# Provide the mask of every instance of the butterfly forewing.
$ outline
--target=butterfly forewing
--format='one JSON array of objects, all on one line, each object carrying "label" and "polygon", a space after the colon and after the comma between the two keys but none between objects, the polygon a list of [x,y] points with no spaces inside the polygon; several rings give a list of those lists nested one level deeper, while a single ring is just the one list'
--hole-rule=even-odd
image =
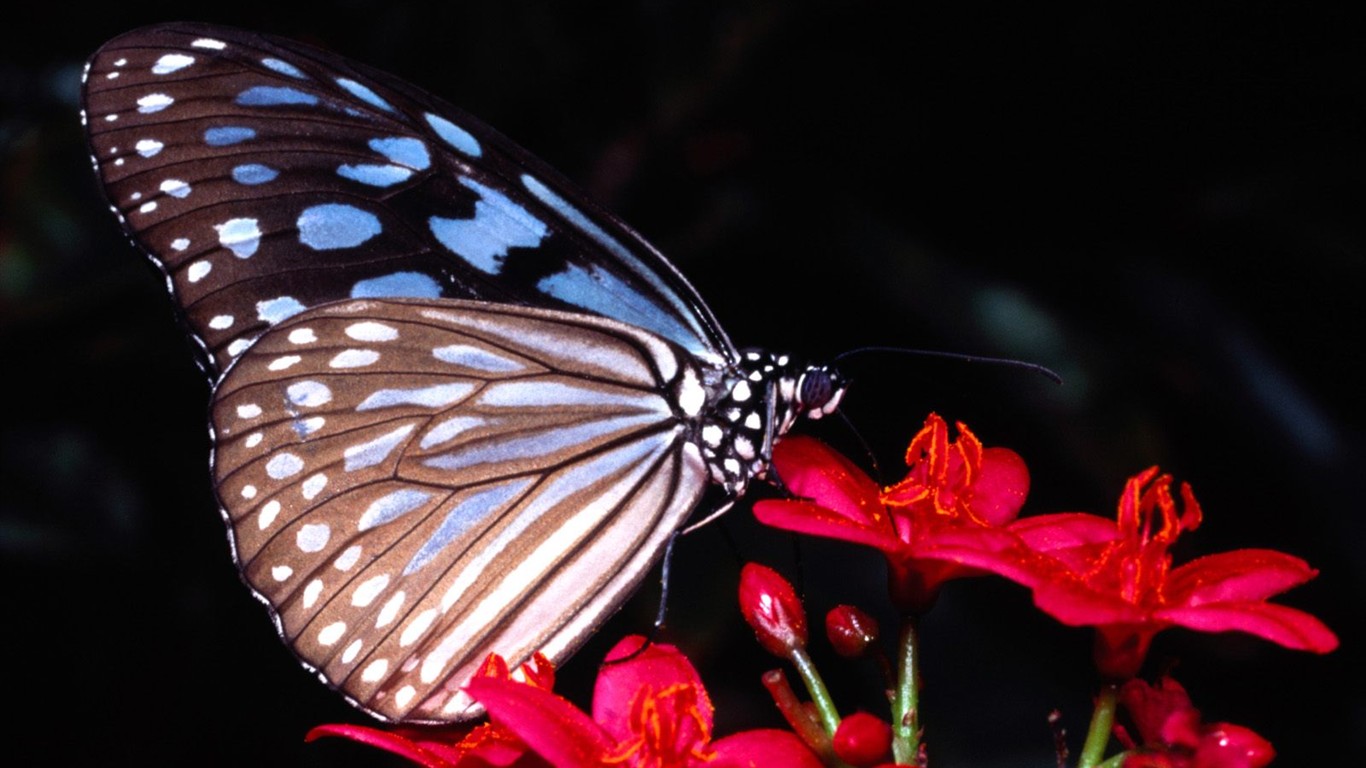
[{"label": "butterfly forewing", "polygon": [[663,542],[693,507],[706,484],[704,464],[687,433],[691,415],[685,407],[707,374],[694,369],[684,351],[646,332],[588,316],[464,301],[433,302],[358,300],[305,311],[268,331],[232,365],[216,393],[212,412],[217,486],[244,578],[272,608],[281,634],[303,661],[362,707],[389,720],[451,720],[467,714],[471,703],[456,691],[491,651],[517,664],[539,649],[561,658],[628,595],[660,553]]},{"label": "butterfly forewing", "polygon": [[113,208],[140,246],[161,266],[196,338],[205,348],[211,373],[219,372],[267,328],[301,311],[331,301],[364,297],[469,298],[588,311],[653,331],[703,359],[735,360],[735,351],[691,286],[660,254],[619,220],[588,202],[557,174],[481,122],[412,86],[334,55],[289,41],[219,27],[179,24],[136,30],[107,43],[92,59],[85,77],[85,116],[93,157]]}]

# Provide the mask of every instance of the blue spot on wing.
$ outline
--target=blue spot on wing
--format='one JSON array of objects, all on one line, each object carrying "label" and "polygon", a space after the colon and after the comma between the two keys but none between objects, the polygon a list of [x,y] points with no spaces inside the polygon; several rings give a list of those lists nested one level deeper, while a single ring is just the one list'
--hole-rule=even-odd
[{"label": "blue spot on wing", "polygon": [[712,345],[706,342],[706,334],[690,306],[635,254],[576,207],[533,176],[524,173],[520,178],[527,191],[608,252],[617,257],[621,265],[654,288],[670,306],[662,307],[605,270],[572,267],[543,279],[537,286],[544,292],[569,303],[615,318],[651,329],[679,343],[694,353],[711,353]]},{"label": "blue spot on wing", "polygon": [[426,170],[430,165],[430,157],[425,143],[418,139],[410,137],[388,137],[371,139],[368,146],[376,152],[383,155],[391,162],[416,170]]},{"label": "blue spot on wing", "polygon": [[482,148],[474,136],[445,118],[427,112],[424,116],[428,123],[440,138],[455,149],[471,157],[480,157],[482,153]]},{"label": "blue spot on wing", "polygon": [[355,247],[378,235],[382,230],[381,221],[373,214],[351,205],[333,203],[312,206],[304,210],[299,216],[296,223],[299,231],[299,238],[302,243],[316,250],[328,250]]},{"label": "blue spot on wing", "polygon": [[468,262],[473,267],[489,274],[497,274],[502,268],[502,259],[511,247],[536,247],[547,236],[548,229],[544,222],[530,214],[526,209],[498,191],[463,176],[459,183],[479,194],[472,219],[454,219],[432,216],[428,221],[431,232],[445,247]]},{"label": "blue spot on wing", "polygon": [[278,59],[266,57],[262,59],[261,63],[268,68],[278,73],[300,79],[306,79],[306,75],[295,66],[287,62]]},{"label": "blue spot on wing", "polygon": [[437,298],[441,296],[441,288],[437,281],[425,274],[416,272],[396,272],[391,274],[356,282],[350,292],[350,298]]},{"label": "blue spot on wing", "polygon": [[382,188],[401,183],[411,178],[413,171],[408,168],[392,165],[362,164],[364,165],[343,165],[338,167],[337,172],[342,177],[368,185]]},{"label": "blue spot on wing", "polygon": [[253,86],[239,93],[236,99],[236,103],[243,106],[309,105],[316,105],[320,101],[316,95],[292,87],[280,86]]},{"label": "blue spot on wing", "polygon": [[256,185],[269,182],[278,177],[278,171],[268,166],[261,164],[244,164],[232,168],[232,177],[236,182],[246,185]]},{"label": "blue spot on wing", "polygon": [[256,306],[259,319],[273,325],[280,322],[301,312],[306,308],[302,303],[290,296],[282,296],[272,299],[258,302]]},{"label": "blue spot on wing", "polygon": [[204,133],[204,140],[207,145],[217,147],[233,145],[255,138],[257,132],[252,128],[241,126],[222,126],[207,129]]},{"label": "blue spot on wing", "polygon": [[644,328],[681,343],[700,344],[700,340],[672,315],[610,273],[596,268],[586,268],[571,264],[562,271],[546,277],[538,282],[537,288],[544,293],[574,306]]},{"label": "blue spot on wing", "polygon": [[394,113],[394,108],[390,104],[368,87],[351,79],[336,77],[337,84],[354,96],[374,106]]}]

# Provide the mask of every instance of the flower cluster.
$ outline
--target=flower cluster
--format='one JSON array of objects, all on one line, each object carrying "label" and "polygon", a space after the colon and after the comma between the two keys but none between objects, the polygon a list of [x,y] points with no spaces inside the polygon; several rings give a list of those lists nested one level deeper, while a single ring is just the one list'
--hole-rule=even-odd
[{"label": "flower cluster", "polygon": [[[888,683],[890,717],[861,712],[841,715],[806,649],[810,639],[805,607],[790,583],[768,566],[746,564],[737,590],[740,609],[763,649],[791,663],[810,699],[803,701],[780,668],[760,677],[791,730],[759,729],[718,738],[713,735],[713,707],[698,673],[677,649],[630,636],[616,645],[599,672],[590,714],[552,692],[553,671],[544,657],[512,672],[495,656],[465,690],[488,711],[489,723],[452,730],[379,729],[343,725],[321,726],[308,736],[337,735],[380,747],[427,767],[526,766],[677,768],[700,766],[925,766],[928,760],[920,726],[918,617],[933,606],[946,580],[997,575],[1030,589],[1035,607],[1066,625],[1095,628],[1094,664],[1103,681],[1077,768],[1261,768],[1275,756],[1271,745],[1245,726],[1204,722],[1182,687],[1168,676],[1153,685],[1138,678],[1154,635],[1173,626],[1205,632],[1241,631],[1293,649],[1327,653],[1337,646],[1337,637],[1313,615],[1267,600],[1318,575],[1305,561],[1271,549],[1246,549],[1210,555],[1175,566],[1169,551],[1180,535],[1199,527],[1204,515],[1190,487],[1150,467],[1127,479],[1113,517],[1074,512],[1019,516],[1029,490],[1029,474],[1021,457],[1007,448],[987,447],[960,422],[955,440],[943,419],[931,414],[907,450],[908,475],[884,489],[846,459],[812,438],[790,437],[776,446],[772,464],[792,498],[757,502],[753,512],[771,527],[870,546],[882,554],[888,565],[890,599],[903,618],[893,655],[886,655],[879,623],[857,605],[838,605],[825,615],[824,634],[839,657],[874,660]],[[1115,724],[1121,710],[1132,728]],[[1122,750],[1107,758],[1112,739]],[[1065,747],[1059,746],[1059,766],[1066,763]]]}]

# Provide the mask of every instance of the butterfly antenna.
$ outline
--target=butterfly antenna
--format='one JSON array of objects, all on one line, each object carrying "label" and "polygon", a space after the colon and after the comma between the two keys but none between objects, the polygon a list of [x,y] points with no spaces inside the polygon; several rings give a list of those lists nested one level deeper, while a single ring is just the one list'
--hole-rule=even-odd
[{"label": "butterfly antenna", "polygon": [[1051,369],[1039,364],[1011,358],[999,358],[940,351],[880,346],[868,346],[854,349],[837,355],[831,362],[837,363],[852,356],[876,352],[887,352],[954,360],[971,363],[1008,366],[1036,372],[1059,385],[1063,383],[1061,376]]},{"label": "butterfly antenna", "polygon": [[872,469],[872,476],[878,479],[881,485],[881,475],[880,466],[876,456],[870,445],[847,414],[842,410],[836,412],[840,419],[848,428],[860,445]]}]

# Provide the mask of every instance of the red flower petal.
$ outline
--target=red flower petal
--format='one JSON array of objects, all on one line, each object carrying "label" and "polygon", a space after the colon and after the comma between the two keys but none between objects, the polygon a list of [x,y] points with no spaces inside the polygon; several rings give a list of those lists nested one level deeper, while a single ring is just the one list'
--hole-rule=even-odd
[{"label": "red flower petal", "polygon": [[608,653],[596,679],[593,701],[593,719],[617,742],[628,740],[635,735],[631,727],[631,715],[637,695],[644,686],[656,692],[678,686],[691,686],[698,692],[698,712],[709,731],[713,722],[713,708],[699,675],[689,660],[672,645],[652,644],[643,651],[626,661],[620,661],[638,649],[646,639],[638,635],[625,637]]},{"label": "red flower petal", "polygon": [[[337,736],[385,750],[426,768],[452,768],[456,763],[425,749],[417,743],[396,732],[390,732],[364,726],[341,724],[325,724],[312,729],[305,735],[305,741],[310,742],[325,736]],[[452,738],[453,742],[460,739]]]},{"label": "red flower petal", "polygon": [[778,766],[785,768],[823,768],[824,764],[796,735],[789,731],[773,729],[760,729],[737,733],[714,742],[716,760],[708,765],[714,768],[774,768]]},{"label": "red flower petal", "polygon": [[1164,621],[1205,632],[1239,631],[1255,635],[1292,649],[1328,653],[1337,648],[1338,642],[1336,635],[1318,619],[1308,613],[1286,606],[1261,602],[1207,604],[1199,606],[1165,608],[1156,613]]},{"label": "red flower petal", "polygon": [[888,526],[887,517],[881,503],[878,486],[850,461],[821,442],[804,436],[788,436],[774,447],[773,465],[786,488],[797,498],[809,500],[830,510],[851,521],[856,521],[867,527]]},{"label": "red flower petal", "polygon": [[1078,546],[1105,544],[1113,541],[1120,536],[1115,520],[1087,513],[1055,513],[1032,516],[1016,520],[1009,525],[1009,530],[1017,535],[1031,549],[1037,552],[1055,554]]},{"label": "red flower petal", "polygon": [[840,540],[876,548],[889,555],[895,554],[907,545],[898,538],[885,518],[877,523],[848,517],[828,508],[810,502],[779,500],[763,500],[755,503],[753,509],[755,517],[763,524],[779,529]]},{"label": "red flower petal", "polygon": [[1016,518],[1027,496],[1030,482],[1028,470],[1024,461],[1016,452],[1007,448],[993,447],[983,450],[980,474],[972,485],[971,510],[976,516],[989,525],[1004,526]]},{"label": "red flower petal", "polygon": [[556,766],[585,766],[598,764],[612,749],[614,742],[594,721],[568,701],[554,694],[525,684],[477,676],[467,684],[465,690],[486,708],[492,720],[516,734],[533,751]]},{"label": "red flower petal", "polygon": [[1036,606],[1064,624],[1072,626],[1103,625],[1135,625],[1151,622],[1151,615],[1149,611],[1126,601],[1118,595],[1096,591],[1079,581],[1067,577],[1043,582],[1034,586],[1034,601]]},{"label": "red flower petal", "polygon": [[1169,600],[1194,606],[1211,602],[1264,600],[1313,579],[1318,572],[1301,559],[1274,550],[1256,549],[1244,549],[1201,557],[1172,570],[1168,575],[1166,591]]},{"label": "red flower petal", "polygon": [[1270,742],[1246,727],[1225,723],[1209,725],[1200,739],[1193,768],[1261,768],[1271,763],[1275,756],[1275,751]]}]

